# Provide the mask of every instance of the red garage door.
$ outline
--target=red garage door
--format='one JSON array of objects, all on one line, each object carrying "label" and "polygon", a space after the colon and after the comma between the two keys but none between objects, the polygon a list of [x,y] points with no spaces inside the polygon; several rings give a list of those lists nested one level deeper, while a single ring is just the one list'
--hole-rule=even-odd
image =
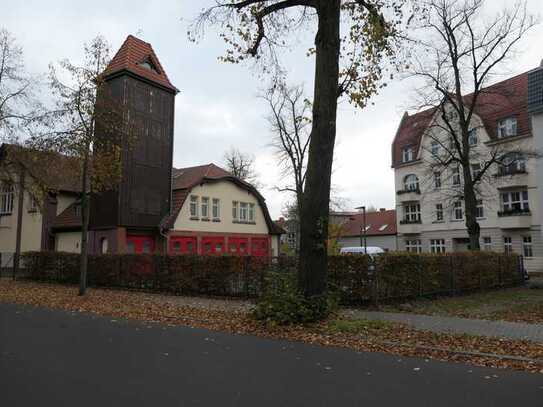
[{"label": "red garage door", "polygon": [[252,256],[261,257],[270,255],[269,254],[269,247],[268,238],[252,238],[251,241],[251,252]]},{"label": "red garage door", "polygon": [[220,236],[212,236],[214,237],[207,236],[209,237],[202,237],[201,242],[201,254],[206,255],[213,255],[220,254],[224,253],[225,249],[225,241],[224,237]]},{"label": "red garage door", "polygon": [[126,241],[127,252],[133,254],[152,254],[155,250],[155,243],[154,238],[148,236],[144,236],[128,235]]},{"label": "red garage door", "polygon": [[183,236],[185,237],[170,237],[170,253],[174,255],[185,254],[197,254],[197,237],[189,237]]},{"label": "red garage door", "polygon": [[241,255],[247,255],[249,250],[249,245],[248,238],[241,238],[232,237],[228,238],[228,251],[230,254]]}]

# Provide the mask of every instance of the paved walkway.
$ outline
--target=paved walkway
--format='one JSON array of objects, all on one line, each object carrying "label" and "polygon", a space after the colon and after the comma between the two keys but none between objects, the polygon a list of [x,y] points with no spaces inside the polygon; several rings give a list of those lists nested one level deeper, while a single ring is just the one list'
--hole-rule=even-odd
[{"label": "paved walkway", "polygon": [[416,329],[425,330],[441,333],[448,333],[467,334],[491,337],[514,339],[525,339],[537,342],[543,342],[543,324],[531,324],[510,322],[460,318],[454,317],[432,316],[404,313],[397,313],[366,311],[350,309],[344,311],[343,315],[351,318],[389,321],[403,323],[411,326]]}]

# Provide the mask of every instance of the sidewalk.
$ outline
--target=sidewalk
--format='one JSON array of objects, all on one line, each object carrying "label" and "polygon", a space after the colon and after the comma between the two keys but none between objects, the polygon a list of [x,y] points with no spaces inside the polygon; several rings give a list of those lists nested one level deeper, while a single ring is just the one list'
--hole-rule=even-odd
[{"label": "sidewalk", "polygon": [[346,309],[341,313],[346,317],[356,319],[380,320],[403,323],[419,330],[426,330],[439,333],[445,333],[466,334],[490,337],[513,339],[523,339],[543,343],[543,324],[531,324],[500,321],[493,321],[452,317],[432,316],[404,313],[394,313],[370,311],[366,311],[354,309]]}]

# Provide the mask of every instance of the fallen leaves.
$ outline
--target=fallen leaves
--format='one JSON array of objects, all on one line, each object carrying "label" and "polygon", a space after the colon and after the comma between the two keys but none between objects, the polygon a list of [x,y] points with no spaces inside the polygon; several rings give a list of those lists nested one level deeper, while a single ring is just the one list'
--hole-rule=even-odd
[{"label": "fallen leaves", "polygon": [[400,324],[363,321],[333,320],[307,326],[266,326],[250,318],[246,310],[237,303],[232,306],[226,301],[216,301],[213,307],[200,306],[188,301],[175,301],[175,297],[138,292],[101,289],[90,289],[85,297],[78,297],[76,287],[7,280],[0,280],[0,302],[23,304],[108,316],[114,324],[119,319],[131,319],[171,326],[181,325],[240,334],[304,342],[317,345],[349,348],[358,351],[383,352],[404,356],[413,356],[492,367],[524,370],[543,374],[543,344],[526,341],[489,338],[464,335],[439,334],[425,331],[418,331]]}]

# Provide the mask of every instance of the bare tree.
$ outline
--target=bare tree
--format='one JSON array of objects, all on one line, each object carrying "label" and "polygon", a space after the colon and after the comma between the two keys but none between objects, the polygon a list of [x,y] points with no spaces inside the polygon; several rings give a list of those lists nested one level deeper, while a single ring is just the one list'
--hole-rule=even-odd
[{"label": "bare tree", "polygon": [[18,46],[13,36],[6,30],[0,28],[0,137],[4,140],[12,141],[16,136],[17,131],[29,121],[34,115],[37,105],[33,92],[38,83],[37,79],[26,73],[24,65],[22,48]]},{"label": "bare tree", "polygon": [[424,2],[425,12],[418,41],[419,51],[414,59],[412,74],[424,80],[425,85],[417,91],[419,108],[430,108],[425,113],[431,117],[427,134],[432,141],[430,171],[439,174],[450,174],[453,186],[449,192],[454,202],[463,199],[465,206],[465,221],[472,250],[479,250],[480,227],[477,218],[477,201],[484,192],[483,182],[491,175],[492,168],[511,164],[503,161],[513,158],[511,147],[503,144],[485,148],[477,145],[477,131],[485,126],[479,115],[495,109],[515,96],[513,88],[487,85],[505,67],[515,53],[516,47],[526,32],[536,24],[535,19],[526,13],[526,2],[518,2],[512,8],[504,10],[489,21],[482,15],[484,0],[429,0]]},{"label": "bare tree", "polygon": [[232,146],[224,155],[224,164],[228,172],[229,172],[236,177],[257,187],[259,186],[258,177],[255,168],[255,160],[254,156],[242,152],[238,149]]},{"label": "bare tree", "polygon": [[[364,107],[368,99],[377,92],[383,72],[384,60],[394,55],[404,0],[232,0],[227,2],[217,1],[215,6],[204,10],[195,23],[191,33],[199,34],[206,25],[219,25],[223,30],[222,36],[229,47],[223,61],[235,63],[254,57],[266,71],[278,71],[279,58],[277,50],[288,45],[288,40],[307,28],[316,25],[315,47],[308,52],[315,57],[315,73],[310,140],[302,212],[299,275],[299,286],[306,297],[321,297],[327,290],[327,241],[332,167],[336,132],[336,122],[338,98],[345,94],[357,106]],[[347,29],[342,32],[340,22],[347,24]]]},{"label": "bare tree", "polygon": [[[87,237],[88,233],[90,201],[89,194],[113,188],[118,184],[121,176],[121,152],[123,147],[132,145],[134,133],[128,123],[125,107],[112,96],[107,84],[104,80],[103,74],[110,60],[110,51],[109,46],[100,35],[84,46],[85,60],[80,67],[67,60],[61,61],[57,67],[51,64],[49,77],[51,89],[56,98],[56,108],[47,114],[48,131],[33,136],[28,144],[40,151],[55,151],[72,158],[80,167],[80,181],[81,185],[80,202],[82,219],[81,242],[81,273],[79,294],[84,295],[86,291],[86,281],[88,254]],[[56,73],[59,67],[62,73]]]}]

